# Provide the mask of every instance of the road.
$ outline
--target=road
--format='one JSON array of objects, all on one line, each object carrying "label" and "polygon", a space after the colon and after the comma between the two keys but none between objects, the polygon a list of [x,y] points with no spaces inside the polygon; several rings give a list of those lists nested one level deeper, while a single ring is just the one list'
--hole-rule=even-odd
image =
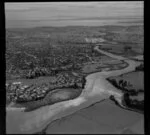
[{"label": "road", "polygon": [[[34,111],[30,112],[27,113],[16,110],[16,111],[7,110],[6,123],[7,133],[12,133],[16,134],[20,133],[32,133],[40,131],[42,129],[48,124],[55,120],[69,115],[79,110],[87,107],[96,102],[103,101],[101,100],[108,99],[112,94],[120,103],[123,93],[116,88],[107,81],[106,78],[112,76],[117,76],[134,70],[136,66],[140,65],[140,62],[134,61],[121,56],[118,56],[104,51],[99,49],[97,45],[94,49],[101,53],[113,58],[126,62],[130,65],[129,66],[123,69],[110,71],[104,71],[96,73],[91,74],[86,77],[86,84],[81,94],[78,98],[72,100],[66,101],[61,102],[54,105],[42,107]],[[70,108],[72,108],[71,111],[70,110],[69,112]]]}]

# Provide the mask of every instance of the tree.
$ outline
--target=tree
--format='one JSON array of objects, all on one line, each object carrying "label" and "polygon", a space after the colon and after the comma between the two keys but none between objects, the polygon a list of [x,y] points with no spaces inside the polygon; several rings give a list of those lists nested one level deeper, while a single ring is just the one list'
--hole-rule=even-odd
[{"label": "tree", "polygon": [[123,82],[123,80],[119,80],[119,86],[122,86]]},{"label": "tree", "polygon": [[137,71],[143,71],[144,69],[144,64],[141,64],[134,69]]},{"label": "tree", "polygon": [[124,89],[127,85],[127,81],[124,80],[122,86]]},{"label": "tree", "polygon": [[133,48],[130,46],[124,46],[124,51],[127,52],[131,50]]}]

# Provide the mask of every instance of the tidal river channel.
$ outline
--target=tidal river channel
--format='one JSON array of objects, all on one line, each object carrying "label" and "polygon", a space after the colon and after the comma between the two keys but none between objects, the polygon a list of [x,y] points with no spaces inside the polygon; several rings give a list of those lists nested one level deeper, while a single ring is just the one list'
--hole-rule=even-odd
[{"label": "tidal river channel", "polygon": [[6,131],[7,133],[20,134],[25,133],[23,134],[30,133],[28,134],[34,133],[40,131],[50,123],[57,119],[67,116],[87,107],[94,103],[102,101],[109,98],[111,94],[115,97],[118,102],[122,102],[121,101],[123,94],[123,93],[116,88],[107,81],[106,78],[113,76],[117,76],[134,70],[136,66],[140,65],[140,62],[136,61],[120,56],[119,56],[100,50],[98,46],[94,47],[98,52],[106,55],[113,58],[124,61],[124,62],[128,63],[128,67],[118,70],[108,71],[104,71],[91,74],[86,77],[86,84],[81,94],[78,98],[71,100],[60,102],[53,105],[47,106],[42,107],[38,109],[27,113],[19,110],[7,110],[6,115]]}]

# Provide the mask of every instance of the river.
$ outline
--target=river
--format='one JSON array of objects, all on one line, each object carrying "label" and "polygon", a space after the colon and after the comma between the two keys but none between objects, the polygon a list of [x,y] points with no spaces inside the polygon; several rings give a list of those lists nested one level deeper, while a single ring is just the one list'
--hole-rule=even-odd
[{"label": "river", "polygon": [[60,102],[50,106],[45,106],[38,109],[34,111],[26,113],[19,110],[7,110],[6,115],[6,123],[7,133],[19,134],[24,133],[29,133],[29,134],[40,131],[41,130],[48,124],[55,120],[71,114],[89,106],[94,103],[102,101],[109,98],[112,94],[120,103],[123,93],[116,88],[105,79],[111,76],[117,76],[134,70],[136,66],[140,65],[140,62],[136,61],[120,56],[115,55],[104,51],[99,49],[98,44],[95,48],[98,52],[119,60],[123,60],[125,62],[129,64],[129,66],[123,69],[110,71],[104,71],[91,74],[86,77],[86,84],[81,94],[78,98],[72,100]]}]

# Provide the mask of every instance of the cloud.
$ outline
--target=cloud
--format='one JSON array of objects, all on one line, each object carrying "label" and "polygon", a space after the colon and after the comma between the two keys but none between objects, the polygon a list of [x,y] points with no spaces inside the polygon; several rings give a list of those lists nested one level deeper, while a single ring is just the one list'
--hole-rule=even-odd
[{"label": "cloud", "polygon": [[13,20],[13,22],[20,23],[16,21],[26,21],[36,21],[41,22],[52,21],[56,21],[58,24],[58,21],[63,21],[72,20],[77,22],[79,20],[98,20],[105,19],[118,18],[134,17],[143,16],[143,2],[40,2],[42,3],[36,2],[37,3],[29,2],[20,3],[5,3],[5,9],[6,21],[9,22],[7,21]]},{"label": "cloud", "polygon": [[123,8],[121,7],[126,8],[142,8],[143,6],[143,2],[141,1],[142,2],[138,1],[140,2],[34,2],[26,3],[28,2],[16,3],[5,3],[5,7],[6,11],[12,11],[12,10],[16,11],[21,10],[19,11],[26,10],[36,10],[52,8],[59,9],[63,9],[67,8],[65,9],[74,8],[106,8],[110,7],[110,8],[114,7],[115,8],[120,8],[118,7]]}]

